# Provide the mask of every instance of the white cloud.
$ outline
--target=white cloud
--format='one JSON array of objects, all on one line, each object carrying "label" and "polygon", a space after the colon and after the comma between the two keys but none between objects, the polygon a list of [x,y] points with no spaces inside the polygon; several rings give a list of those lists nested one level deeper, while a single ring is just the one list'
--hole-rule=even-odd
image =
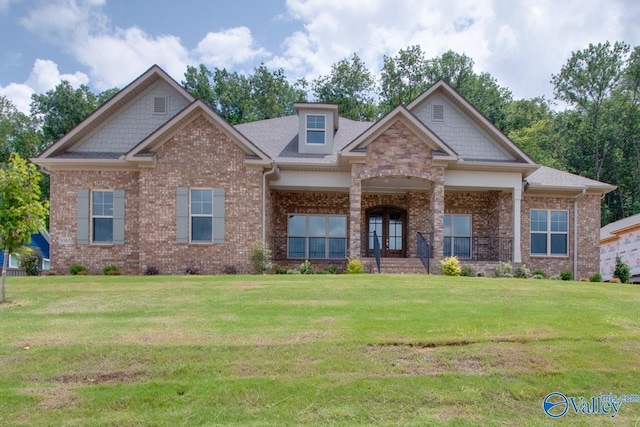
[{"label": "white cloud", "polygon": [[36,59],[28,80],[23,83],[11,83],[4,87],[0,87],[0,95],[3,95],[10,99],[21,112],[28,114],[30,109],[31,96],[36,93],[43,93],[53,89],[63,80],[68,81],[74,87],[89,83],[89,79],[86,74],[79,72],[72,74],[60,74],[57,64],[49,60]]},{"label": "white cloud", "polygon": [[209,32],[198,44],[193,52],[198,62],[202,63],[208,66],[222,68],[229,67],[251,61],[257,58],[267,58],[270,54],[263,48],[255,47],[253,38],[250,29],[246,27],[236,27],[217,32]]}]

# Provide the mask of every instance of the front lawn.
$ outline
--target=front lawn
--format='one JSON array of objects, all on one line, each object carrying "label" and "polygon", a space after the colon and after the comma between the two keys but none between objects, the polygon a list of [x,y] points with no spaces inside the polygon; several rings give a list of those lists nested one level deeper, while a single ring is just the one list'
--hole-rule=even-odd
[{"label": "front lawn", "polygon": [[542,399],[554,390],[576,398],[615,394],[640,394],[640,286],[537,280],[470,278],[416,275],[280,275],[276,276],[199,276],[7,278],[7,294],[11,303],[0,305],[0,424],[23,425],[159,426],[324,424],[343,425],[633,425],[640,417],[640,403],[624,403],[616,416],[575,414],[572,409],[560,420],[552,420],[542,411]]}]

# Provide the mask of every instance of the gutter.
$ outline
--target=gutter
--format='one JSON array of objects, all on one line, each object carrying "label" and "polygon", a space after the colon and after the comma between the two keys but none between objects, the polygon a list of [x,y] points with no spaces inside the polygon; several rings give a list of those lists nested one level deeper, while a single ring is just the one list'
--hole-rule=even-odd
[{"label": "gutter", "polygon": [[265,243],[266,239],[266,184],[267,176],[274,174],[278,175],[278,168],[275,162],[273,162],[271,170],[267,171],[268,172],[263,173],[262,182],[262,242]]},{"label": "gutter", "polygon": [[574,254],[573,267],[574,265],[573,272],[574,280],[579,280],[578,273],[578,199],[585,195],[587,190],[586,188],[583,188],[581,193],[574,197]]}]

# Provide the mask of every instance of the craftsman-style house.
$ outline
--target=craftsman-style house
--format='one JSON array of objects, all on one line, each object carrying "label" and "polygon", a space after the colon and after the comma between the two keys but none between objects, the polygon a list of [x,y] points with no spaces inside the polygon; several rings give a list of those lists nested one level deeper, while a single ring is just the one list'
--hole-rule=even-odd
[{"label": "craftsman-style house", "polygon": [[71,264],[82,263],[95,273],[111,263],[128,273],[142,274],[150,265],[162,272],[180,274],[190,267],[205,273],[220,273],[227,265],[248,272],[250,251],[256,240],[268,243],[278,264],[295,265],[308,258],[313,264],[344,263],[345,257],[372,257],[377,238],[383,260],[396,258],[395,271],[426,271],[418,257],[435,272],[442,258],[451,254],[477,269],[488,269],[499,260],[541,269],[550,274],[572,269],[579,278],[599,271],[600,198],[614,186],[538,165],[445,82],[437,82],[407,106],[399,106],[373,124],[339,117],[336,104],[296,103],[296,115],[232,126],[201,101],[196,100],[159,67],[152,67],[34,160],[51,175],[51,269],[63,274]]}]

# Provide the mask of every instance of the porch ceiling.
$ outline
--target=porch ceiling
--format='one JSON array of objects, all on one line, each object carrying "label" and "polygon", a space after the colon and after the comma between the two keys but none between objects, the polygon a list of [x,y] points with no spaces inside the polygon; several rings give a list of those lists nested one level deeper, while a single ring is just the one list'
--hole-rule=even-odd
[{"label": "porch ceiling", "polygon": [[430,182],[413,179],[393,177],[387,177],[383,178],[374,178],[362,181],[362,191],[365,192],[388,193],[403,193],[409,191],[415,191],[420,190],[425,191],[431,189],[431,184]]}]

